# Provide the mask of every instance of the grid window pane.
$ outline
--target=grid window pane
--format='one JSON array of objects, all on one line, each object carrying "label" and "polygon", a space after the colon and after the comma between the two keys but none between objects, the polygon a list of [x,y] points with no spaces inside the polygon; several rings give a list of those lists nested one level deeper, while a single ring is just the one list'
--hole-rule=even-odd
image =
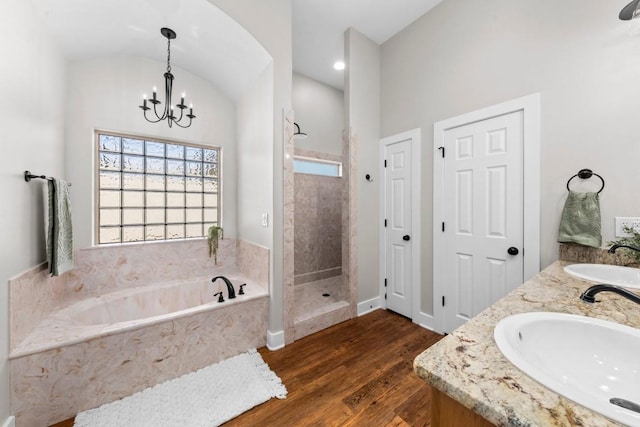
[{"label": "grid window pane", "polygon": [[203,171],[203,167],[202,163],[198,162],[194,162],[188,161],[186,163],[186,174],[190,176],[202,176]]},{"label": "grid window pane", "polygon": [[197,193],[190,193],[186,194],[186,207],[189,208],[201,208],[203,203],[202,200],[202,196],[204,195]]},{"label": "grid window pane", "polygon": [[100,226],[120,225],[120,209],[100,209]]},{"label": "grid window pane", "polygon": [[129,172],[136,172],[140,173],[144,171],[144,157],[140,156],[123,155],[123,165],[122,170]]},{"label": "grid window pane", "polygon": [[146,141],[146,156],[163,157],[165,156],[165,150],[164,152],[165,145],[164,143],[151,141]]},{"label": "grid window pane", "polygon": [[180,176],[184,175],[184,161],[172,160],[167,160],[167,174],[170,175],[175,175]]},{"label": "grid window pane", "polygon": [[100,227],[100,235],[99,244],[117,243],[121,242],[120,241],[120,227]]},{"label": "grid window pane", "polygon": [[218,164],[204,163],[204,176],[214,178],[218,176]]},{"label": "grid window pane", "polygon": [[123,175],[123,188],[133,190],[144,190],[144,175],[141,174],[125,173]]},{"label": "grid window pane", "polygon": [[150,208],[146,210],[146,223],[149,224],[161,224],[165,223],[165,209]]},{"label": "grid window pane", "polygon": [[204,149],[204,161],[209,162],[218,162],[218,150]]},{"label": "grid window pane", "polygon": [[186,209],[186,222],[189,223],[196,223],[194,222],[202,223],[202,209]]},{"label": "grid window pane", "polygon": [[126,208],[122,210],[122,223],[129,225],[139,225],[144,224],[144,209],[134,209]]},{"label": "grid window pane", "polygon": [[165,225],[150,225],[145,227],[145,240],[165,240]]},{"label": "grid window pane", "polygon": [[165,195],[167,196],[166,201],[168,207],[184,207],[185,205],[185,194],[183,193],[173,193],[169,192]]},{"label": "grid window pane", "polygon": [[207,207],[217,207],[218,202],[218,198],[217,194],[212,194],[206,193],[202,196],[204,196],[204,206]]},{"label": "grid window pane", "polygon": [[149,156],[146,160],[146,168],[145,172],[149,174],[165,174],[165,163],[164,159],[154,158],[149,158]]},{"label": "grid window pane", "polygon": [[165,191],[165,177],[160,175],[145,175],[146,181],[146,190],[150,190]]},{"label": "grid window pane", "polygon": [[143,192],[133,191],[122,191],[122,202],[123,206],[130,207],[144,207],[144,203]]},{"label": "grid window pane", "polygon": [[166,209],[166,216],[167,214],[166,223],[168,224],[175,223],[179,223],[183,224],[185,221],[185,209],[176,208]]},{"label": "grid window pane", "polygon": [[99,193],[99,207],[120,207],[120,191],[102,190]]},{"label": "grid window pane", "polygon": [[185,178],[183,177],[169,176],[167,178],[167,191],[180,191],[180,192],[184,191],[185,187]]},{"label": "grid window pane", "polygon": [[100,188],[107,189],[121,189],[121,176],[120,172],[116,172],[100,171],[99,182]]},{"label": "grid window pane", "polygon": [[207,192],[217,193],[218,191],[218,180],[216,179],[209,179],[205,178],[204,181],[204,191]]},{"label": "grid window pane", "polygon": [[184,152],[185,147],[181,145],[171,144],[167,144],[166,147],[167,153],[166,157],[168,158],[179,159],[184,159]]},{"label": "grid window pane", "polygon": [[123,228],[123,242],[129,242],[144,241],[144,226],[127,226]]},{"label": "grid window pane", "polygon": [[186,147],[186,159],[191,160],[195,160],[202,161],[203,157],[203,155],[202,148],[190,147]]},{"label": "grid window pane", "polygon": [[185,236],[185,231],[184,226],[185,225],[182,224],[178,225],[167,225],[166,229],[167,235],[167,239],[175,239],[184,238]]},{"label": "grid window pane", "polygon": [[121,137],[110,135],[100,135],[99,142],[100,151],[120,152]]},{"label": "grid window pane", "polygon": [[120,154],[115,154],[103,152],[100,152],[99,158],[100,166],[100,170],[106,170],[121,171],[121,158]]},{"label": "grid window pane", "polygon": [[179,239],[205,236],[208,227],[219,224],[219,167],[220,153],[218,148],[192,146],[174,142],[155,141],[133,136],[116,135],[98,132],[95,139],[98,150],[96,165],[98,169],[98,185],[96,203],[97,241],[101,244],[132,242],[150,240]]},{"label": "grid window pane", "polygon": [[204,213],[204,221],[207,222],[217,222],[218,218],[217,209],[213,208],[203,209]]},{"label": "grid window pane", "polygon": [[144,144],[143,140],[139,139],[127,138],[122,138],[122,152],[125,153],[143,155],[144,153]]},{"label": "grid window pane", "polygon": [[188,177],[190,178],[186,178],[186,191],[191,192],[202,192],[203,190],[203,180],[202,178],[198,178]]},{"label": "grid window pane", "polygon": [[204,235],[203,229],[203,225],[201,224],[186,224],[185,228],[186,232],[186,237],[199,237]]},{"label": "grid window pane", "polygon": [[165,193],[163,192],[146,192],[146,207],[165,207]]}]

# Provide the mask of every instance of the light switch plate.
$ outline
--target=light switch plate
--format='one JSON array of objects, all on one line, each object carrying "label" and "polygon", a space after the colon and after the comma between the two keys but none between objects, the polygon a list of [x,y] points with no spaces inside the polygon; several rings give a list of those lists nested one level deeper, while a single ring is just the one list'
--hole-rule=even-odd
[{"label": "light switch plate", "polygon": [[623,231],[624,229],[629,227],[634,229],[636,232],[640,232],[640,217],[615,217],[615,237],[632,237],[632,235]]},{"label": "light switch plate", "polygon": [[268,227],[269,225],[269,214],[267,213],[263,213],[262,216],[261,225],[264,227]]}]

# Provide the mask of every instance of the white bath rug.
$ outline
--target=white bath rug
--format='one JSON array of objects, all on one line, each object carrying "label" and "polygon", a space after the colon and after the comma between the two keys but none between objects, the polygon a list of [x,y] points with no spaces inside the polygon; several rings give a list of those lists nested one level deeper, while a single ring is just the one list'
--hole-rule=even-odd
[{"label": "white bath rug", "polygon": [[127,397],[78,414],[74,423],[75,427],[207,427],[217,426],[274,397],[284,399],[288,393],[280,379],[263,360],[258,352],[254,349],[248,352],[228,359],[197,371],[146,389]]}]

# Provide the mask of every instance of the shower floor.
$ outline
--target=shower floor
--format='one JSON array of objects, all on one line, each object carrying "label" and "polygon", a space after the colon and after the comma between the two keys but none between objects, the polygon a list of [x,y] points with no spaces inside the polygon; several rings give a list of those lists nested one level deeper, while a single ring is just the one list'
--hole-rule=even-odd
[{"label": "shower floor", "polygon": [[[342,276],[335,276],[328,278],[303,284],[297,285],[294,288],[295,316],[294,314],[295,324],[349,305],[343,300],[341,291],[342,281]],[[322,296],[327,293],[330,296]]]}]

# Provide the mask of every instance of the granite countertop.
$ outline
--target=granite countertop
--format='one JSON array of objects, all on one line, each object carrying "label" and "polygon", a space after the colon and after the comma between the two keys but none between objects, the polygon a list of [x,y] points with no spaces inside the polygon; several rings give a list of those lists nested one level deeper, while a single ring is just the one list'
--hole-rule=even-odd
[{"label": "granite countertop", "polygon": [[510,363],[502,354],[496,345],[493,336],[494,327],[499,320],[512,314],[537,311],[560,312],[588,316],[640,328],[640,311],[635,303],[611,293],[602,296],[602,302],[592,305],[582,302],[578,296],[593,283],[571,277],[562,268],[571,262],[557,261],[550,266],[418,356],[414,362],[414,371],[431,385],[498,426],[574,426],[595,427],[620,425],[605,417],[561,396],[535,381]]}]

